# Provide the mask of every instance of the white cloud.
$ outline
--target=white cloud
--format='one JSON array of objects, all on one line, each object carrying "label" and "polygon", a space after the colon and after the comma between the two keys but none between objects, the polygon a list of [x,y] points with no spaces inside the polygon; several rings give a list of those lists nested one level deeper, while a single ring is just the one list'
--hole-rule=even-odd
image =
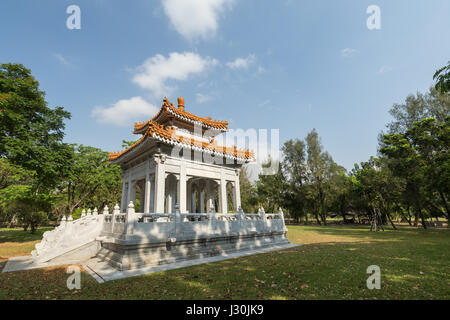
[{"label": "white cloud", "polygon": [[392,71],[392,68],[388,66],[385,65],[383,66],[378,70],[377,74],[380,75],[387,73]]},{"label": "white cloud", "polygon": [[246,58],[238,58],[233,61],[226,63],[227,66],[232,69],[248,69],[249,66],[255,62],[256,58],[257,57],[253,54],[249,54]]},{"label": "white cloud", "polygon": [[53,56],[61,63],[67,66],[71,65],[70,64],[62,55],[58,53],[54,53]]},{"label": "white cloud", "polygon": [[200,38],[204,39],[213,37],[215,35],[218,28],[219,15],[228,7],[229,9],[234,0],[162,0],[162,4],[165,12],[176,31],[180,33],[184,37],[189,40]]},{"label": "white cloud", "polygon": [[346,48],[341,50],[341,57],[345,57],[344,58],[353,56],[357,51],[356,49],[350,48]]},{"label": "white cloud", "polygon": [[169,86],[167,83],[168,80],[187,80],[191,74],[199,74],[205,71],[207,67],[215,65],[219,62],[208,57],[204,58],[195,53],[189,52],[180,53],[174,52],[169,54],[169,57],[167,58],[160,54],[148,59],[144,64],[137,68],[138,72],[132,80],[141,87],[150,91],[155,97],[159,98],[170,95],[170,94],[174,88]]},{"label": "white cloud", "polygon": [[92,111],[92,116],[96,118],[98,122],[107,124],[111,124],[121,126],[128,126],[133,121],[142,121],[142,118],[149,118],[156,114],[158,108],[154,105],[147,102],[140,97],[136,96],[129,99],[120,100],[112,105],[110,108],[105,108],[97,106]]},{"label": "white cloud", "polygon": [[196,96],[196,102],[200,104],[203,103],[204,103],[211,100],[211,96],[206,95],[201,93],[197,93]]}]

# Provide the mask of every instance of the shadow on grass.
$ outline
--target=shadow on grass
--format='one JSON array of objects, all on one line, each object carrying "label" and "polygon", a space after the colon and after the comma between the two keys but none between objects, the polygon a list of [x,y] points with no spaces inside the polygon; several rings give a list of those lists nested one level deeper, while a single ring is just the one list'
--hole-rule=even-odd
[{"label": "shadow on grass", "polygon": [[[417,229],[387,230],[383,232],[370,232],[369,228],[348,226],[289,226],[289,232],[319,237],[323,235],[323,242],[277,251],[135,277],[98,284],[90,275],[83,273],[81,290],[71,291],[66,288],[67,277],[66,267],[58,267],[0,274],[0,299],[449,299],[450,295],[448,288],[450,273],[448,267],[450,244],[448,230],[425,230]],[[375,264],[381,268],[382,286],[381,290],[368,290],[366,286],[367,274],[367,267]],[[328,242],[327,237],[336,237],[337,241]],[[339,242],[339,237],[347,238],[346,242]]]},{"label": "shadow on grass", "polygon": [[[247,299],[449,299],[449,293],[447,284],[450,277],[448,270],[449,252],[449,242],[434,239],[430,244],[425,245],[419,242],[412,245],[410,241],[393,241],[372,242],[321,243],[212,263],[113,281],[99,284],[88,275],[83,273],[81,290],[69,291],[66,286],[67,276],[65,267],[42,269],[0,274],[0,299]],[[366,286],[367,267],[374,264],[380,266],[382,274],[382,290],[368,290]]]},{"label": "shadow on grass", "polygon": [[23,228],[0,228],[0,243],[9,242],[25,242],[32,241],[41,240],[44,232],[48,231],[53,229],[53,227],[41,227],[36,230],[35,234],[31,234],[30,231],[24,231]]},{"label": "shadow on grass", "polygon": [[390,227],[384,227],[385,231],[377,231],[379,232],[370,231],[370,226],[350,226],[289,226],[289,231],[298,232],[313,232],[320,236],[321,235],[344,237],[351,237],[357,239],[365,240],[369,239],[378,241],[383,240],[400,241],[409,239],[413,239],[418,237],[424,240],[430,237],[439,239],[440,238],[448,240],[448,236],[450,236],[450,229],[427,229],[403,227],[395,230]]}]

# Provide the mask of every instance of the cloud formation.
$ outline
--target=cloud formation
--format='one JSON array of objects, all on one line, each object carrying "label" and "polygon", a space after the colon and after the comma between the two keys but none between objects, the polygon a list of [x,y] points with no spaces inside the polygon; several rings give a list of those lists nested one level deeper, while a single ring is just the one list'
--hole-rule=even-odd
[{"label": "cloud formation", "polygon": [[205,94],[199,93],[197,93],[196,96],[196,102],[200,104],[203,103],[204,103],[211,100],[211,96]]},{"label": "cloud formation", "polygon": [[357,51],[356,49],[350,48],[346,48],[341,50],[341,57],[343,57],[344,58],[353,56]]},{"label": "cloud formation", "polygon": [[173,52],[167,58],[160,54],[148,59],[144,64],[139,67],[137,74],[133,77],[132,81],[137,84],[142,88],[149,90],[155,97],[160,98],[165,95],[168,96],[174,88],[166,84],[170,80],[187,80],[190,75],[199,74],[205,71],[207,67],[216,65],[218,61],[208,57],[204,58],[197,54],[196,53],[188,52],[181,53]]},{"label": "cloud formation", "polygon": [[132,121],[140,121],[144,118],[150,118],[159,110],[156,106],[146,101],[141,96],[137,96],[129,99],[120,100],[108,108],[97,106],[92,111],[92,116],[97,119],[97,122],[107,124],[122,126],[129,126]]},{"label": "cloud formation", "polygon": [[175,30],[185,38],[191,41],[198,38],[206,39],[215,36],[218,28],[218,24],[219,16],[228,8],[230,8],[234,0],[162,0],[162,4],[165,12]]},{"label": "cloud formation", "polygon": [[232,69],[248,69],[250,65],[251,65],[255,62],[256,58],[257,57],[253,54],[249,54],[246,58],[240,58],[242,57],[237,58],[233,61],[226,63],[227,67],[231,68]]},{"label": "cloud formation", "polygon": [[377,72],[378,75],[381,75],[392,71],[392,67],[385,65],[381,67]]},{"label": "cloud formation", "polygon": [[71,65],[67,60],[65,57],[58,53],[54,53],[53,56],[61,63],[67,66]]}]

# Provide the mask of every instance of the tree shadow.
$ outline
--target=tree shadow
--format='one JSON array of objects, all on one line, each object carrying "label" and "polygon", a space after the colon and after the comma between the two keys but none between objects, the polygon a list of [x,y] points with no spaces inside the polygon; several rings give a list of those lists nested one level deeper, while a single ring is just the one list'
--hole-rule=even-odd
[{"label": "tree shadow", "polygon": [[39,227],[34,234],[31,234],[29,230],[24,232],[23,228],[0,228],[0,243],[11,242],[16,242],[20,243],[41,240],[45,232],[53,229],[53,227]]}]

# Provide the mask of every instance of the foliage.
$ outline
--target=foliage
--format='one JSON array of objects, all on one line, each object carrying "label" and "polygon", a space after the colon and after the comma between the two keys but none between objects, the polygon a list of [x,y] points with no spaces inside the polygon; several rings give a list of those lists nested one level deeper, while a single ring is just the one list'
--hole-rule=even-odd
[{"label": "foliage", "polygon": [[249,178],[248,168],[243,166],[240,172],[239,180],[241,196],[241,206],[244,212],[254,212],[257,210],[258,200],[257,202],[256,188],[251,182]]},{"label": "foliage", "polygon": [[70,113],[59,107],[52,109],[48,108],[44,98],[45,93],[39,90],[39,84],[31,74],[30,70],[19,64],[0,64],[0,157],[5,158],[14,164],[36,173],[35,191],[41,188],[51,188],[55,187],[67,167],[70,160],[70,148],[62,142],[65,127],[64,120],[70,118]]},{"label": "foliage", "polygon": [[436,80],[436,86],[435,84],[436,89],[442,93],[449,93],[450,91],[450,61],[449,61],[447,66],[445,66],[441,68],[436,71],[433,77],[434,80]]}]

